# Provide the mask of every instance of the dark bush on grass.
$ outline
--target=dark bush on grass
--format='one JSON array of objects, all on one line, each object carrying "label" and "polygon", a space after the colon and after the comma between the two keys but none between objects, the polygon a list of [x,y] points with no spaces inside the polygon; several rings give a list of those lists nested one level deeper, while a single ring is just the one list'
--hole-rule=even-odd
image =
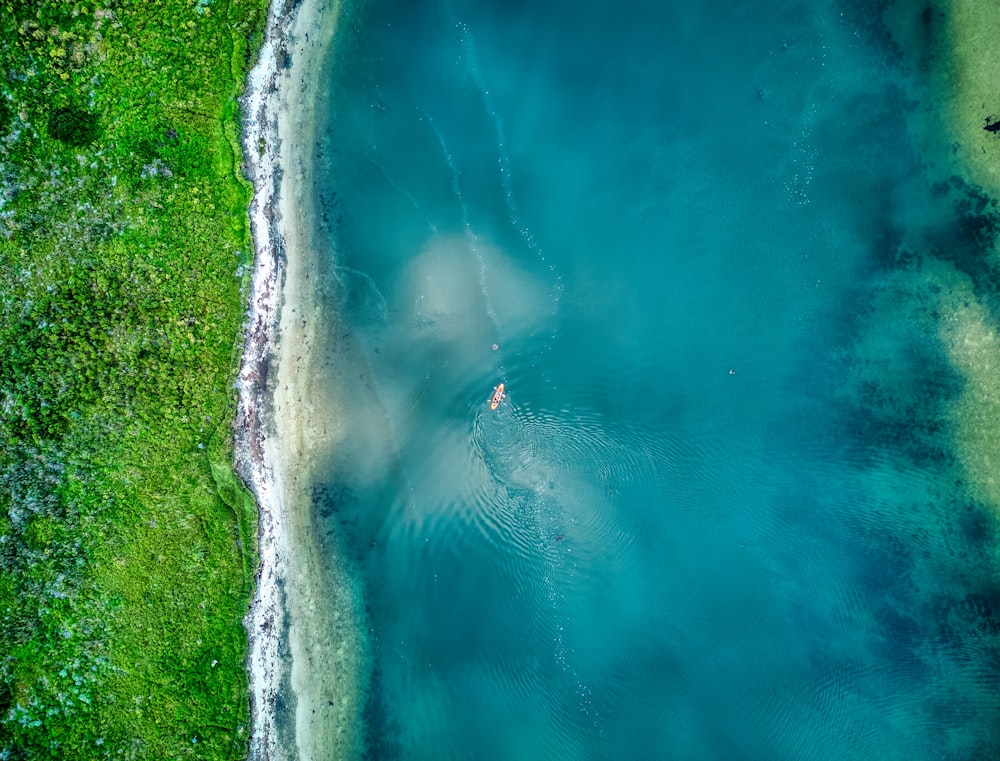
[{"label": "dark bush on grass", "polygon": [[65,107],[54,110],[49,117],[48,126],[48,135],[70,146],[83,146],[94,142],[98,135],[98,116],[74,107]]}]

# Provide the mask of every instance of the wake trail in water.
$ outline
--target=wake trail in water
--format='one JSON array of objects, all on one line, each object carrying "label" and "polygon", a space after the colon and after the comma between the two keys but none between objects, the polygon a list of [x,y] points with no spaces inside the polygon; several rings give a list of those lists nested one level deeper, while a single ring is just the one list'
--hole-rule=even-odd
[{"label": "wake trail in water", "polygon": [[480,94],[484,110],[493,125],[497,154],[497,163],[501,186],[511,225],[515,228],[527,247],[548,270],[554,281],[552,287],[552,317],[556,316],[563,289],[563,279],[554,264],[548,262],[545,254],[528,225],[522,221],[513,189],[513,174],[503,122],[479,63],[474,39],[466,23],[459,19],[449,2],[444,5],[448,19],[458,32],[465,69]]},{"label": "wake trail in water", "polygon": [[502,339],[503,335],[497,317],[495,308],[489,293],[486,262],[478,245],[478,238],[471,226],[469,208],[462,191],[460,178],[461,173],[455,162],[444,135],[430,114],[422,110],[423,117],[431,127],[436,136],[452,178],[451,189],[461,208],[463,230],[469,243],[469,247],[476,259],[479,272],[479,281],[480,289],[484,299],[487,315],[490,319],[498,336]]},{"label": "wake trail in water", "polygon": [[506,517],[512,524],[500,527],[503,537],[517,546],[515,557],[530,558],[540,563],[540,592],[549,610],[553,661],[570,682],[577,701],[576,709],[600,735],[600,716],[595,706],[591,689],[574,667],[572,661],[573,652],[569,640],[573,616],[566,590],[575,590],[578,560],[573,554],[566,521],[573,521],[560,506],[554,486],[560,479],[560,464],[545,456],[553,447],[545,432],[531,417],[518,413],[509,398],[499,414],[482,407],[473,424],[473,436],[480,455],[496,485],[496,493],[509,511]]},{"label": "wake trail in water", "polygon": [[402,186],[393,178],[382,164],[376,160],[373,156],[369,156],[368,160],[381,174],[389,185],[408,200],[415,210],[419,211],[429,230],[434,233],[438,232],[437,228],[416,197],[408,190]]},{"label": "wake trail in water", "polygon": [[[379,146],[374,133],[374,124],[368,135],[368,145],[365,154],[366,159],[383,177],[390,187],[407,199],[414,209],[418,211],[431,231],[437,232],[436,227],[419,201],[409,190],[398,183],[382,163],[378,160],[379,152]],[[385,110],[378,106],[382,100],[380,94],[376,91],[376,104],[371,105],[373,110]]]}]

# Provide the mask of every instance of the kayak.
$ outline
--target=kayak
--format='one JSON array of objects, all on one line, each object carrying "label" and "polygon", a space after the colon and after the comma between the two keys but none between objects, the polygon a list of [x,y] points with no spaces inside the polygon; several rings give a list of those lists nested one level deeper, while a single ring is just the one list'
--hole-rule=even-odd
[{"label": "kayak", "polygon": [[501,382],[494,390],[493,394],[490,400],[490,405],[492,410],[496,410],[504,397],[505,384]]}]

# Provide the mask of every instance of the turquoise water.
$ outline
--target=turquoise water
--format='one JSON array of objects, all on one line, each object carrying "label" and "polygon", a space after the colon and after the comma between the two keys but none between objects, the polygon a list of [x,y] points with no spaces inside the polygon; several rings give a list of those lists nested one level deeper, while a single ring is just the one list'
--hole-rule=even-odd
[{"label": "turquoise water", "polygon": [[[963,388],[937,342],[933,308],[906,308],[927,261],[945,261],[989,289],[976,260],[995,215],[960,179],[937,175],[908,137],[921,89],[867,4],[792,1],[771,3],[489,2],[416,0],[348,8],[334,51],[318,195],[339,286],[329,307],[336,312],[346,438],[316,489],[316,505],[364,587],[373,657],[366,721],[370,756],[389,759],[973,759],[999,755],[1000,583],[993,513],[969,497],[954,457],[946,406]],[[508,395],[495,412],[487,399],[500,381]]]}]

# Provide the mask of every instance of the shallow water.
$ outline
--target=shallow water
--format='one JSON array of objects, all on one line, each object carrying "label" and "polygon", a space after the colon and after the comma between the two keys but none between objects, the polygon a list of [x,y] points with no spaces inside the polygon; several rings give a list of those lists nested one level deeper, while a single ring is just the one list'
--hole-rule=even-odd
[{"label": "shallow water", "polygon": [[[639,2],[468,2],[387,2],[349,9],[334,51],[320,198],[339,286],[334,308],[348,330],[344,425],[347,435],[317,489],[317,510],[331,524],[366,591],[374,660],[367,729],[372,757],[418,759],[955,759],[995,757],[1000,587],[992,512],[966,495],[945,412],[962,385],[937,345],[934,308],[920,306],[923,259],[938,253],[929,242],[963,224],[955,209],[970,192],[955,181],[946,190],[907,138],[914,80],[865,10],[834,2],[658,4]],[[495,412],[487,399],[501,380],[508,395]]]}]

